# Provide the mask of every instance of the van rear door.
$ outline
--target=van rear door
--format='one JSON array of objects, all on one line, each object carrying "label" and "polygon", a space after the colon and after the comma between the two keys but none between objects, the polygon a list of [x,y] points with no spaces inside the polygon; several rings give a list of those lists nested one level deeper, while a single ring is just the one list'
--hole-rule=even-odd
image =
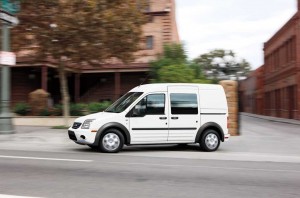
[{"label": "van rear door", "polygon": [[168,115],[169,122],[169,126],[168,143],[179,143],[184,142],[186,143],[191,142],[191,143],[195,141],[195,137],[200,125],[200,121],[199,100],[199,92],[197,86],[168,86],[169,112],[169,117]]}]

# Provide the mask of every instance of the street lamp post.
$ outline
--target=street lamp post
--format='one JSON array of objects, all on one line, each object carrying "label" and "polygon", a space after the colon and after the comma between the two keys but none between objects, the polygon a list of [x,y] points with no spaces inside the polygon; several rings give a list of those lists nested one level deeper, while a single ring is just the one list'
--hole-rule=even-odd
[{"label": "street lamp post", "polygon": [[[8,65],[2,65],[1,80],[1,104],[0,125],[0,134],[9,134],[14,133],[14,131],[12,123],[12,117],[10,111],[10,66]],[[3,22],[2,29],[2,51],[7,52],[11,51],[10,50],[10,31],[9,26],[7,23]]]},{"label": "street lamp post", "polygon": [[20,0],[1,0],[0,3],[1,8],[0,13],[0,21],[2,21],[2,47],[0,55],[1,75],[1,86],[0,121],[0,134],[9,134],[14,133],[14,129],[12,123],[12,115],[10,111],[10,93],[11,89],[10,80],[11,82],[10,66],[15,64],[16,60],[15,59],[15,54],[11,52],[10,45],[10,27],[19,23],[18,19],[14,16],[20,9]]}]

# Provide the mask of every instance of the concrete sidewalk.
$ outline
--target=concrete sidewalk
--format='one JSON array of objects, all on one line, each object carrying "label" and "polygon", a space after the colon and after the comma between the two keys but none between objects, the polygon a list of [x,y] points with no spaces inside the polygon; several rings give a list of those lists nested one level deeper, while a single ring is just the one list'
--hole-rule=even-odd
[{"label": "concrete sidewalk", "polygon": [[[55,126],[59,126],[64,125],[64,121],[63,117],[53,117],[33,116],[27,116],[23,117],[19,116],[13,118],[13,124],[17,126],[48,126],[46,127]],[[239,115],[257,118],[269,121],[283,123],[298,125],[300,125],[300,121],[296,120],[280,118],[253,114],[243,112]],[[74,121],[77,117],[70,117],[68,121],[70,127]]]},{"label": "concrete sidewalk", "polygon": [[[49,126],[60,126],[64,125],[64,118],[61,116],[52,117],[46,116],[17,116],[13,118],[13,124],[17,126]],[[68,125],[71,126],[76,118],[77,118],[80,116],[74,117],[73,116],[68,119]]]}]

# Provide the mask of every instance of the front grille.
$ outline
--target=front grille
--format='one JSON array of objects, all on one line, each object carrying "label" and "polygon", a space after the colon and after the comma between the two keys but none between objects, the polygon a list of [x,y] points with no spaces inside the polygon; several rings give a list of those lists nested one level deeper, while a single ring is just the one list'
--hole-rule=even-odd
[{"label": "front grille", "polygon": [[74,129],[78,129],[81,125],[82,124],[78,122],[74,122],[72,128]]},{"label": "front grille", "polygon": [[70,139],[76,141],[77,141],[77,139],[75,133],[72,131],[68,130],[68,134]]}]

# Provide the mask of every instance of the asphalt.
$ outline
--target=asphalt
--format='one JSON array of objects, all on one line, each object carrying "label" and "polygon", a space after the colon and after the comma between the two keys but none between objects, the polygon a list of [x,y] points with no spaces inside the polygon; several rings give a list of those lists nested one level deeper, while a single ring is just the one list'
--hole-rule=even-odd
[{"label": "asphalt", "polygon": [[96,152],[85,146],[78,145],[69,140],[65,130],[55,130],[44,127],[16,127],[17,134],[0,136],[0,197],[11,195],[35,197],[133,197],[141,198],[148,197],[231,197],[300,197],[299,185],[300,181],[300,130],[298,125],[273,121],[242,115],[241,136],[232,137],[229,142],[223,143],[217,152],[209,153],[200,151],[198,145],[189,145],[185,147],[175,145],[159,146],[147,146],[125,147],[123,151],[117,154],[105,154]]}]

